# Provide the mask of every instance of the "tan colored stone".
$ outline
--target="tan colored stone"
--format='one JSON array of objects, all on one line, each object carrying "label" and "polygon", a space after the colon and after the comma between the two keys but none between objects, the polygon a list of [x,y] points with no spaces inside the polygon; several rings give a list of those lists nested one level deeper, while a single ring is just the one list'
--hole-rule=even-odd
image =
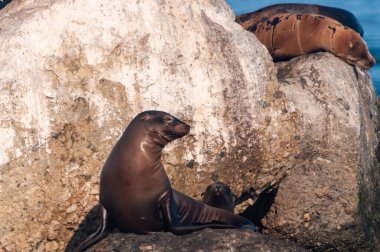
[{"label": "tan colored stone", "polygon": [[324,196],[328,195],[330,190],[328,186],[322,188],[318,188],[314,190],[315,191],[315,195],[320,198],[324,197]]},{"label": "tan colored stone", "polygon": [[50,251],[48,252],[53,251],[51,252],[55,251],[58,251],[59,247],[59,245],[57,241],[50,241],[52,242],[47,242],[45,245],[45,251]]},{"label": "tan colored stone", "polygon": [[[271,227],[288,237],[293,237],[306,246],[316,246],[317,251],[330,246],[337,250],[349,250],[356,246],[363,247],[369,246],[365,237],[364,224],[374,227],[371,221],[362,222],[359,209],[361,203],[363,209],[372,209],[369,198],[374,203],[375,198],[369,188],[380,182],[380,178],[373,177],[373,183],[363,183],[362,178],[376,170],[376,162],[373,154],[378,145],[377,126],[379,112],[376,106],[378,99],[373,88],[372,82],[368,73],[359,69],[354,69],[329,53],[319,53],[296,58],[288,62],[278,63],[278,78],[282,84],[280,90],[292,103],[300,117],[300,126],[303,130],[299,132],[299,152],[295,165],[281,182],[275,202],[275,211],[270,219]],[[371,198],[364,197],[361,201],[359,197],[365,190]],[[368,202],[364,208],[364,201]]]},{"label": "tan colored stone", "polygon": [[[149,1],[62,1],[15,1],[0,11],[0,102],[0,227],[0,249],[52,251],[62,249],[62,242],[67,243],[78,229],[78,236],[84,235],[89,225],[96,225],[95,208],[98,202],[99,174],[108,154],[130,120],[142,110],[153,109],[165,110],[188,122],[192,127],[189,135],[166,146],[163,161],[174,188],[194,196],[200,195],[208,184],[217,179],[228,183],[236,193],[250,186],[261,189],[267,185],[282,181],[276,204],[279,223],[271,221],[276,228],[282,229],[281,222],[288,226],[285,234],[314,244],[315,233],[302,232],[302,215],[306,210],[320,215],[312,215],[310,223],[320,218],[321,236],[326,237],[324,225],[333,233],[340,224],[339,235],[356,230],[342,227],[360,226],[359,210],[336,199],[343,198],[358,206],[358,185],[366,188],[365,206],[371,205],[376,191],[376,176],[369,176],[360,169],[374,163],[377,140],[370,114],[375,118],[378,112],[372,106],[375,96],[367,75],[359,70],[357,83],[352,69],[331,56],[307,59],[298,65],[285,65],[278,73],[281,85],[276,76],[276,69],[266,49],[254,37],[235,23],[233,11],[222,1],[191,1],[185,3],[171,0],[163,2]],[[43,235],[37,249],[28,239],[32,230],[37,230]],[[329,186],[330,192],[319,199],[313,189]],[[79,224],[86,217],[92,217],[82,231]],[[372,211],[364,210],[371,225]],[[46,226],[53,220],[58,221],[57,227]],[[363,179],[358,183],[358,166]],[[362,235],[355,235],[355,242],[362,239]]]},{"label": "tan colored stone", "polygon": [[77,210],[77,206],[78,205],[74,204],[72,205],[68,208],[66,209],[66,213],[70,214],[71,213],[75,212]]}]

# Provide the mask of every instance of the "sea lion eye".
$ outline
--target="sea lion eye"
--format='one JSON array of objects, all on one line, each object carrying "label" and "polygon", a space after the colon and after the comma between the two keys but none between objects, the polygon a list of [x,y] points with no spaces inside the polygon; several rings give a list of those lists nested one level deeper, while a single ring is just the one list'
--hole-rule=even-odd
[{"label": "sea lion eye", "polygon": [[170,123],[173,121],[173,117],[167,116],[166,116],[163,118],[165,122]]}]

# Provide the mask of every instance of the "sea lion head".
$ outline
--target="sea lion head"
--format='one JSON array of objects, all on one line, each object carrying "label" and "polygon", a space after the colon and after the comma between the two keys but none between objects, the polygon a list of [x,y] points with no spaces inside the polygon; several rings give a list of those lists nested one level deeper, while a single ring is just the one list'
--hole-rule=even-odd
[{"label": "sea lion head", "polygon": [[220,208],[233,212],[235,199],[236,199],[236,195],[231,191],[230,187],[222,182],[215,182],[217,183],[213,183],[208,186],[203,194],[202,202],[206,204],[211,206]]},{"label": "sea lion head", "polygon": [[337,53],[337,56],[344,59],[349,63],[353,65],[356,65],[364,69],[369,69],[377,63],[374,58],[371,54],[366,43],[365,42],[358,33],[346,27],[345,26],[345,31],[339,33],[338,36],[334,36],[334,48]]},{"label": "sea lion head", "polygon": [[188,133],[190,129],[189,125],[181,121],[168,113],[161,111],[145,111],[136,116],[136,117],[131,124],[137,124],[140,129],[145,129],[145,131],[151,140],[158,145],[163,146],[172,141],[176,139],[184,136]]}]

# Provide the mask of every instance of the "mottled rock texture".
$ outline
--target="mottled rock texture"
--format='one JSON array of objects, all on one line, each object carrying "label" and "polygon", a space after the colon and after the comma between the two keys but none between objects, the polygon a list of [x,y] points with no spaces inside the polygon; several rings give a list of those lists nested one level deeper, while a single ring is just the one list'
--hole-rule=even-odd
[{"label": "mottled rock texture", "polygon": [[[281,179],[294,162],[296,120],[293,114],[285,111],[285,99],[276,95],[279,89],[274,66],[265,48],[251,35],[234,22],[233,11],[222,1],[90,1],[14,1],[0,11],[0,90],[0,161],[1,165],[0,204],[0,248],[6,251],[51,251],[63,249],[85,216],[97,203],[99,176],[102,166],[111,149],[131,119],[139,112],[149,109],[165,110],[192,125],[191,134],[165,148],[164,163],[174,187],[192,196],[200,196],[207,184],[217,179],[228,182],[237,193],[251,185],[259,187]],[[80,236],[86,236],[87,232],[76,232]]]},{"label": "mottled rock texture", "polygon": [[[164,157],[164,164],[175,188],[197,198],[209,183],[218,179],[228,183],[237,194],[249,186],[261,189],[284,178],[276,205],[278,211],[268,225],[283,235],[291,237],[305,245],[315,246],[315,235],[326,235],[324,225],[310,225],[319,232],[309,232],[302,219],[313,219],[319,209],[325,210],[320,217],[333,222],[327,224],[329,238],[335,242],[326,245],[340,244],[348,232],[356,232],[351,247],[364,243],[364,223],[368,224],[368,230],[375,230],[378,220],[372,218],[379,211],[375,204],[378,179],[375,150],[377,143],[374,120],[367,120],[370,110],[374,118],[378,115],[374,103],[376,97],[368,77],[359,71],[359,82],[352,68],[332,56],[318,56],[319,66],[314,66],[316,58],[302,58],[298,68],[309,67],[310,71],[297,70],[296,63],[280,66],[278,72],[264,46],[251,34],[235,23],[232,10],[222,1],[205,0],[193,1],[111,1],[15,0],[0,11],[0,139],[0,249],[6,251],[62,251],[69,241],[73,247],[94,228],[100,170],[111,149],[131,119],[142,110],[157,109],[166,111],[189,123],[192,127],[190,134],[166,147]],[[297,197],[301,195],[316,195],[322,204],[330,204],[338,213],[325,206],[315,206]],[[312,173],[316,170],[328,173],[322,182]],[[341,174],[345,180],[328,181],[337,177],[329,173]],[[341,162],[334,171],[332,162]],[[314,86],[315,91],[301,87]],[[335,182],[342,189],[336,192]],[[298,85],[289,81],[299,79]],[[359,217],[360,213],[364,217],[365,223]],[[369,231],[372,238],[375,231]]]},{"label": "mottled rock texture", "polygon": [[299,136],[300,145],[295,164],[286,178],[282,180],[275,202],[275,209],[270,218],[272,228],[288,237],[293,237],[299,244],[316,249],[353,250],[368,249],[367,238],[378,239],[379,231],[379,169],[377,165],[378,127],[378,110],[376,106],[378,98],[375,93],[368,73],[355,69],[328,53],[318,53],[297,58],[290,61],[276,64],[278,70],[277,75],[281,85],[280,89],[293,105],[300,117],[301,132]]},{"label": "mottled rock texture", "polygon": [[100,242],[87,250],[89,252],[125,251],[137,252],[144,251],[154,251],[158,252],[179,251],[185,252],[200,251],[215,251],[219,252],[226,251],[234,251],[249,252],[262,251],[285,252],[295,252],[308,251],[287,240],[281,240],[273,238],[267,235],[252,232],[248,230],[218,230],[206,229],[184,236],[176,236],[170,233],[154,233],[150,235],[141,236],[130,234],[129,235],[117,233],[109,235],[106,239]]}]

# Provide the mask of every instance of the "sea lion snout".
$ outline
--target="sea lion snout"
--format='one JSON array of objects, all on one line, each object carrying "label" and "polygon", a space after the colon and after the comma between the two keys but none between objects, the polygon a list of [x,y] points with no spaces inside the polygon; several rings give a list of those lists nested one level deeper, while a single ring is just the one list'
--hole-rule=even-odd
[{"label": "sea lion snout", "polygon": [[376,60],[374,58],[369,52],[367,56],[367,57],[363,59],[357,61],[356,64],[360,67],[361,67],[366,70],[370,69],[372,67],[376,64]]},{"label": "sea lion snout", "polygon": [[204,199],[208,197],[215,199],[221,198],[228,197],[231,195],[231,191],[229,187],[225,184],[221,182],[217,182],[208,186],[203,194],[204,195]]},{"label": "sea lion snout", "polygon": [[227,195],[230,194],[230,190],[228,186],[220,184],[216,184],[212,189],[213,189],[212,192],[212,196],[217,197],[219,197],[223,195]]},{"label": "sea lion snout", "polygon": [[189,125],[185,123],[180,121],[180,123],[175,126],[174,127],[176,131],[183,134],[183,136],[187,134],[190,130],[190,126]]},{"label": "sea lion snout", "polygon": [[[374,66],[376,64],[376,60],[375,59],[366,47],[365,49],[363,49],[358,53],[353,52],[352,54],[348,54],[348,55],[346,58],[347,61],[351,64],[359,66],[359,67],[364,69],[367,70]],[[342,59],[343,57],[339,55]]]},{"label": "sea lion snout", "polygon": [[366,70],[370,69],[370,68],[376,64],[376,63],[375,59],[371,56],[371,58],[367,59],[363,59],[355,62],[356,64],[357,65],[362,68]]},{"label": "sea lion snout", "polygon": [[169,141],[173,141],[174,140],[182,137],[186,135],[190,130],[190,126],[187,124],[172,116],[172,120],[166,119],[165,122],[165,127],[164,132]]}]

